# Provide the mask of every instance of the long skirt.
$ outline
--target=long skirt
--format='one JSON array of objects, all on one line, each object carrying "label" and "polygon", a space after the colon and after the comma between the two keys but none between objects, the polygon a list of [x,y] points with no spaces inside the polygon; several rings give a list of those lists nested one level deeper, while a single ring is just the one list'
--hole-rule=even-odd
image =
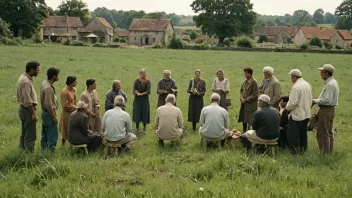
[{"label": "long skirt", "polygon": [[196,96],[192,94],[191,93],[189,99],[188,116],[188,122],[194,122],[199,123],[201,111],[203,109],[204,105],[204,103],[203,96]]},{"label": "long skirt", "polygon": [[241,104],[241,106],[239,114],[238,122],[248,123],[250,126],[252,123],[252,122],[255,111],[247,111],[245,108],[245,104]]},{"label": "long skirt", "polygon": [[70,116],[72,113],[72,112],[64,110],[62,110],[61,115],[59,127],[60,134],[61,132],[62,139],[68,140],[68,124]]},{"label": "long skirt", "polygon": [[133,122],[134,122],[138,123],[143,122],[143,124],[149,124],[150,122],[150,109],[149,96],[143,96],[141,97],[136,97],[134,98],[133,107]]},{"label": "long skirt", "polygon": [[220,96],[220,102],[219,106],[225,108],[223,109],[229,110],[227,109],[226,100],[226,94],[225,93],[221,93]]}]

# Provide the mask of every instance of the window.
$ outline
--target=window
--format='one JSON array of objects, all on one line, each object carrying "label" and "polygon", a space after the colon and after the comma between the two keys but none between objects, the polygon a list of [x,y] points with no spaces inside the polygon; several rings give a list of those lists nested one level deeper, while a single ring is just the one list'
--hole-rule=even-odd
[{"label": "window", "polygon": [[137,40],[136,36],[135,38],[134,36],[134,40]]},{"label": "window", "polygon": [[153,38],[153,42],[157,41],[156,40],[156,38]]}]

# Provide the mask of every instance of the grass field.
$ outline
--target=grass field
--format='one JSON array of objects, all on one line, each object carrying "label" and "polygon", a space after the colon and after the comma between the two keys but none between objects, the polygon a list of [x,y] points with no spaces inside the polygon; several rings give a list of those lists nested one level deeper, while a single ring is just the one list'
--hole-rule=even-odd
[{"label": "grass field", "polygon": [[195,26],[175,26],[175,28],[179,28],[183,30],[200,30],[200,28],[198,28]]},{"label": "grass field", "polygon": [[[0,45],[0,70],[1,74],[0,117],[0,197],[219,197],[352,197],[352,165],[351,109],[350,105],[352,92],[350,86],[352,69],[350,65],[352,61],[352,55],[340,55],[291,53],[267,53],[247,52],[167,50],[139,49],[120,49],[81,47],[47,46],[31,47],[9,47]],[[340,99],[335,126],[338,130],[335,152],[331,155],[323,155],[319,153],[314,133],[309,132],[309,148],[305,155],[299,156],[291,156],[285,151],[280,151],[273,157],[252,155],[247,156],[244,148],[238,146],[234,149],[227,146],[222,150],[205,150],[200,147],[199,135],[189,132],[178,147],[170,148],[167,143],[165,151],[158,148],[153,124],[148,126],[147,136],[141,136],[130,154],[106,160],[101,160],[102,151],[92,154],[88,160],[82,155],[70,153],[69,148],[59,145],[54,155],[40,150],[39,145],[41,122],[37,126],[37,140],[35,153],[27,155],[18,150],[18,141],[20,134],[20,122],[17,114],[16,93],[16,83],[19,76],[24,70],[25,62],[35,59],[41,63],[41,72],[34,81],[37,92],[45,76],[47,68],[54,65],[61,69],[60,80],[55,84],[57,92],[63,89],[66,77],[75,74],[78,78],[78,94],[83,92],[86,78],[97,78],[99,99],[103,105],[105,94],[111,87],[111,83],[116,79],[121,80],[123,89],[128,95],[127,112],[131,113],[133,100],[132,87],[140,68],[145,67],[152,83],[151,106],[151,116],[153,121],[157,102],[156,86],[164,69],[170,69],[179,89],[178,104],[183,113],[186,122],[188,97],[186,89],[195,69],[200,68],[208,86],[204,102],[208,104],[210,93],[209,88],[217,70],[221,68],[231,83],[231,97],[234,105],[229,109],[232,128],[240,128],[240,124],[236,122],[239,109],[239,87],[243,79],[242,68],[246,66],[254,67],[254,76],[258,81],[262,79],[262,67],[269,65],[275,67],[275,74],[281,82],[283,94],[288,95],[292,84],[287,74],[293,67],[301,70],[305,79],[313,85],[313,96],[317,98],[323,86],[317,68],[326,62],[336,65],[336,77],[340,86]]]},{"label": "grass field", "polygon": [[318,24],[319,27],[332,28],[334,28],[334,24]]}]

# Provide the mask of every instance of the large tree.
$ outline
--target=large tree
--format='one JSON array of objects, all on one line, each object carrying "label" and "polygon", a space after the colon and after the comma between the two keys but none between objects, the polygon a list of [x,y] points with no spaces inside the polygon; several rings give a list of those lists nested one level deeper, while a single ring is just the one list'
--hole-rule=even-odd
[{"label": "large tree", "polygon": [[113,13],[112,11],[107,9],[108,8],[103,7],[99,7],[95,9],[91,14],[92,17],[100,17],[104,18],[110,23],[112,27],[116,28],[117,26],[117,25],[114,18]]},{"label": "large tree", "polygon": [[0,37],[7,37],[9,36],[11,32],[9,28],[9,24],[7,24],[4,20],[0,18]]},{"label": "large tree", "polygon": [[256,14],[253,10],[253,4],[248,0],[194,0],[191,6],[195,13],[200,14],[193,18],[196,23],[197,27],[201,27],[202,32],[211,35],[215,35],[219,37],[219,44],[221,45],[226,37],[231,37],[243,34],[252,34],[256,20]]},{"label": "large tree", "polygon": [[10,28],[12,31],[15,37],[21,36],[25,38],[29,38],[37,31],[38,27],[43,19],[47,16],[47,7],[44,0],[0,0],[0,18],[1,18],[10,24]]},{"label": "large tree", "polygon": [[348,30],[352,29],[352,0],[345,0],[336,8],[335,15],[337,16],[338,20],[336,25],[334,26],[338,29],[344,29]]},{"label": "large tree", "polygon": [[335,24],[336,22],[336,16],[329,12],[326,12],[324,18],[324,23],[329,24]]},{"label": "large tree", "polygon": [[65,0],[64,2],[63,0],[56,11],[56,15],[61,16],[67,14],[68,16],[79,17],[84,25],[86,25],[88,22],[90,15],[90,13],[86,3],[81,0]]},{"label": "large tree", "polygon": [[318,24],[323,24],[324,22],[324,10],[320,8],[321,9],[317,9],[314,13],[313,16],[313,20]]}]

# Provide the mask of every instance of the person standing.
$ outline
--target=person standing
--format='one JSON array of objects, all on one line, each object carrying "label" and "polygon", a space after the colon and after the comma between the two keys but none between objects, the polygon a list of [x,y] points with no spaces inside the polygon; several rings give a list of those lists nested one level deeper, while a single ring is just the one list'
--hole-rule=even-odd
[{"label": "person standing", "polygon": [[188,114],[188,122],[192,122],[192,126],[194,133],[196,130],[196,123],[199,123],[201,111],[202,110],[204,106],[204,102],[203,97],[206,91],[206,85],[205,81],[201,78],[201,72],[198,68],[196,71],[195,69],[195,77],[190,82],[187,91],[190,95],[189,97]]},{"label": "person standing", "polygon": [[[240,97],[241,105],[238,122],[242,122],[243,124],[243,133],[250,129],[254,114],[258,107],[258,85],[257,81],[253,76],[253,69],[249,67],[247,67],[243,69],[245,77],[246,78],[242,84],[241,88],[240,89]],[[248,124],[248,129],[247,127]]]},{"label": "person standing", "polygon": [[150,122],[150,109],[149,96],[151,87],[151,83],[149,79],[147,78],[146,73],[146,69],[143,68],[139,70],[139,78],[135,80],[133,88],[133,92],[135,96],[133,104],[133,120],[136,124],[136,130],[139,131],[140,122],[144,123],[143,124],[143,131],[146,132],[146,127]]},{"label": "person standing", "polygon": [[336,112],[335,108],[338,104],[339,91],[339,87],[337,82],[333,76],[335,69],[332,65],[326,64],[321,68],[319,68],[321,77],[325,82],[324,87],[318,99],[314,99],[312,102],[313,105],[317,104],[319,107],[317,129],[317,134],[316,134],[319,147],[320,150],[326,153],[330,153],[333,151],[334,143],[334,139],[333,124]]},{"label": "person standing", "polygon": [[158,100],[157,108],[166,104],[165,100],[168,94],[176,94],[177,92],[177,88],[174,80],[170,78],[171,74],[171,72],[170,70],[166,70],[163,72],[164,78],[159,81],[157,89],[157,94],[159,95]]},{"label": "person standing", "polygon": [[287,133],[287,139],[289,147],[292,153],[296,154],[299,153],[304,153],[307,149],[308,146],[307,127],[311,114],[310,110],[312,98],[312,89],[309,83],[305,81],[302,77],[302,73],[297,69],[293,69],[288,73],[291,75],[291,79],[294,84],[291,90],[288,102],[285,109],[290,111],[289,117],[289,121]]},{"label": "person standing", "polygon": [[259,87],[259,94],[264,94],[269,96],[270,98],[270,106],[276,108],[278,111],[279,109],[279,103],[281,91],[280,88],[280,83],[277,78],[273,75],[274,73],[274,69],[271,67],[267,66],[266,68],[265,66],[263,70],[264,74],[264,78],[262,81],[260,86]]},{"label": "person standing", "polygon": [[285,109],[289,100],[289,96],[282,96],[280,100],[280,135],[278,141],[278,147],[284,149],[288,148],[287,133],[289,121],[289,114],[290,112],[286,109]]},{"label": "person standing", "polygon": [[59,128],[62,138],[62,144],[63,146],[67,140],[68,142],[68,130],[69,120],[71,113],[75,111],[76,109],[76,92],[77,78],[74,76],[68,76],[66,80],[66,85],[67,85],[62,91],[60,95],[61,102],[62,108],[60,121]]},{"label": "person standing", "polygon": [[42,123],[41,146],[42,149],[48,149],[52,152],[55,151],[58,139],[58,128],[57,126],[58,122],[57,113],[58,105],[54,83],[59,80],[60,70],[54,67],[50,67],[47,71],[47,79],[42,84],[40,90],[41,95],[40,97],[41,101],[42,115],[41,113]]},{"label": "person standing", "polygon": [[229,94],[230,90],[230,83],[228,79],[226,78],[224,78],[224,74],[223,70],[218,70],[216,74],[217,76],[214,80],[212,85],[212,89],[213,93],[215,93],[219,94],[221,98],[220,103],[219,105],[226,110],[228,110],[227,105],[227,100],[226,95]]},{"label": "person standing", "polygon": [[88,106],[89,126],[89,130],[99,133],[101,132],[101,123],[102,121],[100,115],[99,108],[100,108],[98,95],[96,91],[96,87],[97,85],[96,80],[92,79],[88,79],[86,82],[87,89],[84,91],[80,97],[80,101],[81,101],[85,102]]},{"label": "person standing", "polygon": [[31,61],[26,64],[26,68],[24,73],[19,77],[17,84],[17,102],[19,103],[19,107],[18,111],[21,122],[21,130],[20,143],[19,147],[24,150],[28,152],[33,152],[34,150],[36,138],[36,124],[38,117],[36,111],[36,107],[38,103],[37,98],[36,92],[34,88],[33,81],[33,77],[37,77],[39,73],[40,69],[40,64],[35,61]]},{"label": "person standing", "polygon": [[[114,101],[115,97],[119,95],[123,96],[126,102],[127,102],[127,98],[126,94],[122,91],[121,86],[122,86],[120,81],[119,80],[115,80],[113,83],[112,88],[106,95],[105,106],[105,111],[107,111],[114,108]],[[123,111],[125,108],[126,107],[123,107]]]}]

